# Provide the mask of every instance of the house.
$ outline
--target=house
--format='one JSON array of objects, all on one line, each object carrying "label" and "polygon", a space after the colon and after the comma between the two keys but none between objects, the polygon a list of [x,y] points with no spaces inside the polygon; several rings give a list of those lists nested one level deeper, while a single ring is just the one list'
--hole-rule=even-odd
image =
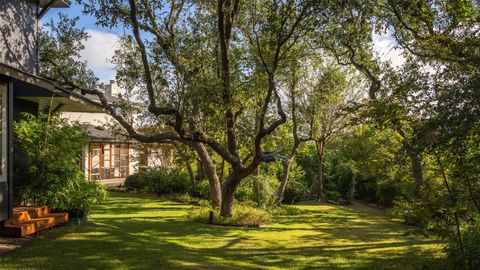
[{"label": "house", "polygon": [[[115,122],[111,116],[103,112],[98,113],[92,112],[63,112],[62,116],[72,122],[79,122],[85,124],[85,129],[90,138],[83,151],[83,159],[82,166],[87,178],[109,185],[121,185],[127,176],[137,172],[144,167],[154,167],[167,165],[173,162],[174,147],[169,144],[162,144],[145,146],[137,142],[116,136],[109,126],[109,123]],[[109,83],[104,85],[104,93],[109,103],[115,103],[120,101],[121,90],[113,79]],[[99,98],[94,95],[86,95],[87,98],[96,103],[100,103]],[[137,117],[134,113],[133,120]]]},{"label": "house", "polygon": [[13,202],[13,172],[15,166],[21,166],[14,162],[14,139],[12,133],[12,122],[21,118],[21,112],[28,112],[34,114],[41,110],[50,106],[55,111],[84,112],[102,112],[101,107],[95,102],[76,93],[58,87],[55,83],[39,76],[38,54],[39,46],[39,20],[50,8],[69,8],[69,1],[65,0],[0,0],[0,226],[3,221],[12,216]]}]

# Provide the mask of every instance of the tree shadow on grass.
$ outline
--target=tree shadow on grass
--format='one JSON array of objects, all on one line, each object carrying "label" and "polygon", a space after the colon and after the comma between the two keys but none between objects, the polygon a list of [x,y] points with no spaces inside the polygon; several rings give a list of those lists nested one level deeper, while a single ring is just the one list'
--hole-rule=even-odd
[{"label": "tree shadow on grass", "polygon": [[[372,226],[376,222],[364,215],[365,222],[357,221],[359,214],[349,210],[344,214],[341,208],[334,216],[312,211],[302,217],[293,216],[294,222],[285,217],[272,227],[262,228],[243,228],[208,225],[189,222],[177,217],[188,208],[174,203],[170,205],[157,201],[157,205],[149,205],[156,201],[134,198],[137,203],[119,205],[126,199],[109,198],[108,203],[97,207],[93,210],[95,214],[88,225],[76,227],[67,227],[61,228],[30,246],[1,259],[0,269],[176,269],[269,269],[273,268],[298,269],[441,269],[442,261],[431,251],[422,246],[440,242],[401,237],[394,234],[390,236],[391,229],[403,228],[397,224],[382,223]],[[118,213],[118,218],[110,217]],[[293,225],[300,228],[289,228]],[[133,215],[139,212],[143,215]]]}]

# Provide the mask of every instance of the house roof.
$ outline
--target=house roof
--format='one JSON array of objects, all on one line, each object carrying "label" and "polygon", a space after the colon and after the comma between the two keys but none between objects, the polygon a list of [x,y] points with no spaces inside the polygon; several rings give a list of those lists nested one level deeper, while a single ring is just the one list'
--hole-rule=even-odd
[{"label": "house roof", "polygon": [[85,126],[85,130],[90,137],[91,141],[112,141],[115,139],[111,131],[107,130],[105,127],[92,125],[93,124],[88,124]]},{"label": "house roof", "polygon": [[[65,8],[69,7],[71,3],[70,2],[69,0],[55,0],[52,2],[52,1],[53,0],[40,0],[39,2],[39,6],[42,7],[42,8],[50,4],[50,5],[51,8]],[[49,4],[51,3],[49,2],[51,2],[53,3]]]},{"label": "house roof", "polygon": [[[100,100],[98,96],[96,95],[88,94],[86,94],[82,96],[94,102],[99,103],[100,103]],[[105,94],[105,97],[109,103],[115,103],[120,101],[120,99],[114,96],[109,95]]]},{"label": "house roof", "polygon": [[58,86],[53,82],[46,79],[26,72],[7,65],[0,62],[0,76],[11,78],[15,87],[14,96],[17,98],[33,102],[38,103],[40,107],[52,104],[54,107],[61,106],[63,111],[74,112],[103,112],[103,108],[98,103],[72,91],[64,89]]}]

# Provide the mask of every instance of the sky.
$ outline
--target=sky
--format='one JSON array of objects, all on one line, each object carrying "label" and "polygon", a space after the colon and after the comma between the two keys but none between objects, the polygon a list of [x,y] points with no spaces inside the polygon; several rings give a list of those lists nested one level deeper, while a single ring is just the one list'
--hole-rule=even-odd
[{"label": "sky", "polygon": [[[57,19],[60,12],[67,14],[69,18],[79,17],[78,26],[84,28],[91,36],[85,45],[85,49],[80,53],[83,60],[87,61],[88,67],[93,70],[97,77],[103,82],[115,79],[115,67],[110,61],[114,54],[119,36],[123,34],[122,29],[115,29],[103,28],[95,24],[95,18],[82,13],[82,6],[76,3],[76,1],[72,1],[71,7],[66,9],[51,9],[42,19],[42,24]],[[404,61],[400,51],[394,47],[394,42],[388,33],[383,35],[373,35],[374,47],[382,59],[391,61],[394,66],[400,66]]]},{"label": "sky", "polygon": [[80,17],[77,27],[85,28],[91,37],[85,44],[85,49],[81,53],[82,59],[87,61],[89,68],[93,70],[98,78],[103,82],[115,79],[115,74],[114,65],[109,60],[113,57],[117,44],[118,37],[124,33],[116,29],[111,29],[99,27],[95,23],[95,18],[82,13],[82,6],[71,0],[72,3],[70,8],[50,9],[48,13],[42,18],[42,23],[46,23],[52,20],[57,20],[60,12],[67,14],[69,18]]}]

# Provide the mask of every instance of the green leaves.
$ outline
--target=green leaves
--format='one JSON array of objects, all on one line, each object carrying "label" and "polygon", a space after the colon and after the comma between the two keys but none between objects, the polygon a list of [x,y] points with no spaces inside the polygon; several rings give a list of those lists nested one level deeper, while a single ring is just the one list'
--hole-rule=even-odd
[{"label": "green leaves", "polygon": [[88,211],[89,204],[100,200],[106,196],[104,189],[96,183],[86,180],[85,176],[79,167],[82,156],[82,151],[88,141],[83,126],[77,123],[69,124],[66,119],[62,119],[57,115],[40,112],[37,116],[29,114],[23,114],[21,120],[14,123],[15,142],[28,158],[27,168],[17,167],[14,178],[16,197],[22,203],[33,203],[49,205],[53,209],[60,208],[64,210],[77,210]]}]

